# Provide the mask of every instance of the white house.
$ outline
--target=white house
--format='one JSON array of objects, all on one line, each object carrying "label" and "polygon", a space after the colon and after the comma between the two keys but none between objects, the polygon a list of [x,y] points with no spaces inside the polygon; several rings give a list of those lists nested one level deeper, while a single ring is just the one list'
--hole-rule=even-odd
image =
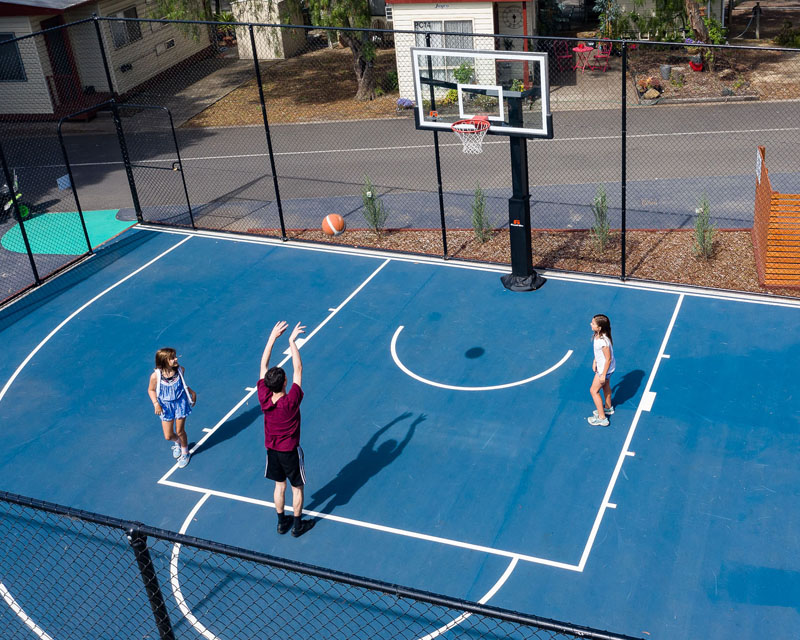
[{"label": "white house", "polygon": [[[148,0],[16,0],[0,3],[0,117],[56,118],[92,105],[111,95],[109,89],[94,23],[89,22],[62,29],[55,29],[42,35],[2,44],[6,41],[97,15],[131,18],[142,18],[148,15]],[[100,21],[113,87],[118,94],[129,93],[144,82],[211,46],[211,41],[204,30],[197,39],[185,35],[172,25],[154,22],[126,22]]]},{"label": "white house", "polygon": [[[231,4],[231,10],[237,22],[265,23],[272,24],[303,25],[303,17],[298,2],[286,0],[264,3],[255,3],[250,0],[234,0]],[[273,27],[254,27],[254,36],[258,53],[260,59],[291,57],[303,52],[307,46],[307,32],[303,29],[281,29]],[[240,59],[253,59],[253,54],[248,27],[237,27],[236,31],[238,54]]]},{"label": "white house", "polygon": [[[439,48],[503,50],[527,50],[529,42],[525,40],[496,38],[489,36],[474,36],[470,34],[501,34],[511,36],[534,35],[537,30],[537,0],[515,0],[492,2],[477,2],[470,0],[453,0],[435,3],[416,0],[387,0],[387,14],[391,16],[393,27],[398,30],[431,31],[445,32],[446,35],[431,35],[429,46]],[[414,98],[414,91],[410,51],[412,46],[427,46],[425,35],[420,33],[416,35],[397,33],[395,39],[400,97]]]}]

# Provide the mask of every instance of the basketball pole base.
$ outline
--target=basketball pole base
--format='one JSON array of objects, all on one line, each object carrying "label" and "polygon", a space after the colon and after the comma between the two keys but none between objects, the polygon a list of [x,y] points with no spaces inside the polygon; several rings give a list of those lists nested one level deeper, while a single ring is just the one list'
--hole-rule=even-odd
[{"label": "basketball pole base", "polygon": [[534,271],[531,275],[525,276],[514,275],[514,273],[501,276],[501,281],[504,287],[512,291],[522,292],[527,291],[534,291],[541,287],[547,280]]}]

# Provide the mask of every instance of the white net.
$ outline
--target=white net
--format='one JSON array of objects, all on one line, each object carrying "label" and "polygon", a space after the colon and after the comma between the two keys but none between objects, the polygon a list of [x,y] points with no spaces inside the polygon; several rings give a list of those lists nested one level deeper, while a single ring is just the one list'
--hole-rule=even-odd
[{"label": "white net", "polygon": [[474,154],[478,154],[482,152],[482,142],[489,128],[489,122],[481,120],[475,120],[471,121],[460,121],[453,124],[452,129],[459,137],[462,141],[464,153]]}]

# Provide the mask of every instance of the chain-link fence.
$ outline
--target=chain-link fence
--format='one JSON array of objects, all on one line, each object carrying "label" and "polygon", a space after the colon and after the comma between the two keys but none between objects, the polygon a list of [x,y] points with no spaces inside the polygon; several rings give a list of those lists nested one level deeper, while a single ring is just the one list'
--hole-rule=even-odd
[{"label": "chain-link fence", "polygon": [[[232,24],[144,20],[132,15],[89,19],[77,9],[66,14],[69,25],[40,24],[46,31],[0,42],[2,183],[17,178],[22,196],[0,219],[3,300],[46,277],[135,221],[506,263],[510,262],[508,220],[512,162],[508,138],[488,135],[481,155],[465,155],[455,135],[416,129],[410,47],[423,46],[547,52],[554,140],[527,140],[534,266],[690,284],[796,295],[796,290],[760,286],[749,231],[753,226],[756,148],[765,145],[775,191],[800,193],[800,174],[796,172],[800,145],[800,51],[774,48],[473,34],[459,21],[410,22],[413,31],[354,30],[241,22]],[[329,213],[343,215],[347,233],[331,239],[319,227]],[[490,232],[479,239],[473,218],[479,189]],[[383,206],[384,220],[368,217],[366,191]],[[262,20],[267,17],[242,13],[240,20]]]},{"label": "chain-link fence", "polygon": [[0,618],[5,638],[27,638],[32,631],[42,638],[158,638],[163,640],[186,637],[233,638],[419,639],[437,637],[446,631],[448,638],[497,638],[634,640],[624,636],[485,606],[282,559],[112,518],[0,491],[0,591],[7,606],[0,607]]}]

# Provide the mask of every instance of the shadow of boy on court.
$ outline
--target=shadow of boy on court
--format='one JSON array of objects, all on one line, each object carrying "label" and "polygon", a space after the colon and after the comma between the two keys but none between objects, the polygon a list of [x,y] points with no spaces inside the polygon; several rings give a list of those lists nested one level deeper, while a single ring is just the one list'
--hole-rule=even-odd
[{"label": "shadow of boy on court", "polygon": [[376,449],[375,447],[380,437],[396,424],[411,417],[412,412],[405,412],[375,432],[361,449],[357,457],[346,465],[338,472],[337,476],[313,494],[311,503],[306,506],[306,510],[315,510],[328,500],[321,512],[327,514],[332,513],[337,507],[346,505],[359,489],[382,470],[397,459],[411,440],[418,425],[427,418],[422,413],[410,424],[403,440],[399,443],[394,439],[385,440]]}]

